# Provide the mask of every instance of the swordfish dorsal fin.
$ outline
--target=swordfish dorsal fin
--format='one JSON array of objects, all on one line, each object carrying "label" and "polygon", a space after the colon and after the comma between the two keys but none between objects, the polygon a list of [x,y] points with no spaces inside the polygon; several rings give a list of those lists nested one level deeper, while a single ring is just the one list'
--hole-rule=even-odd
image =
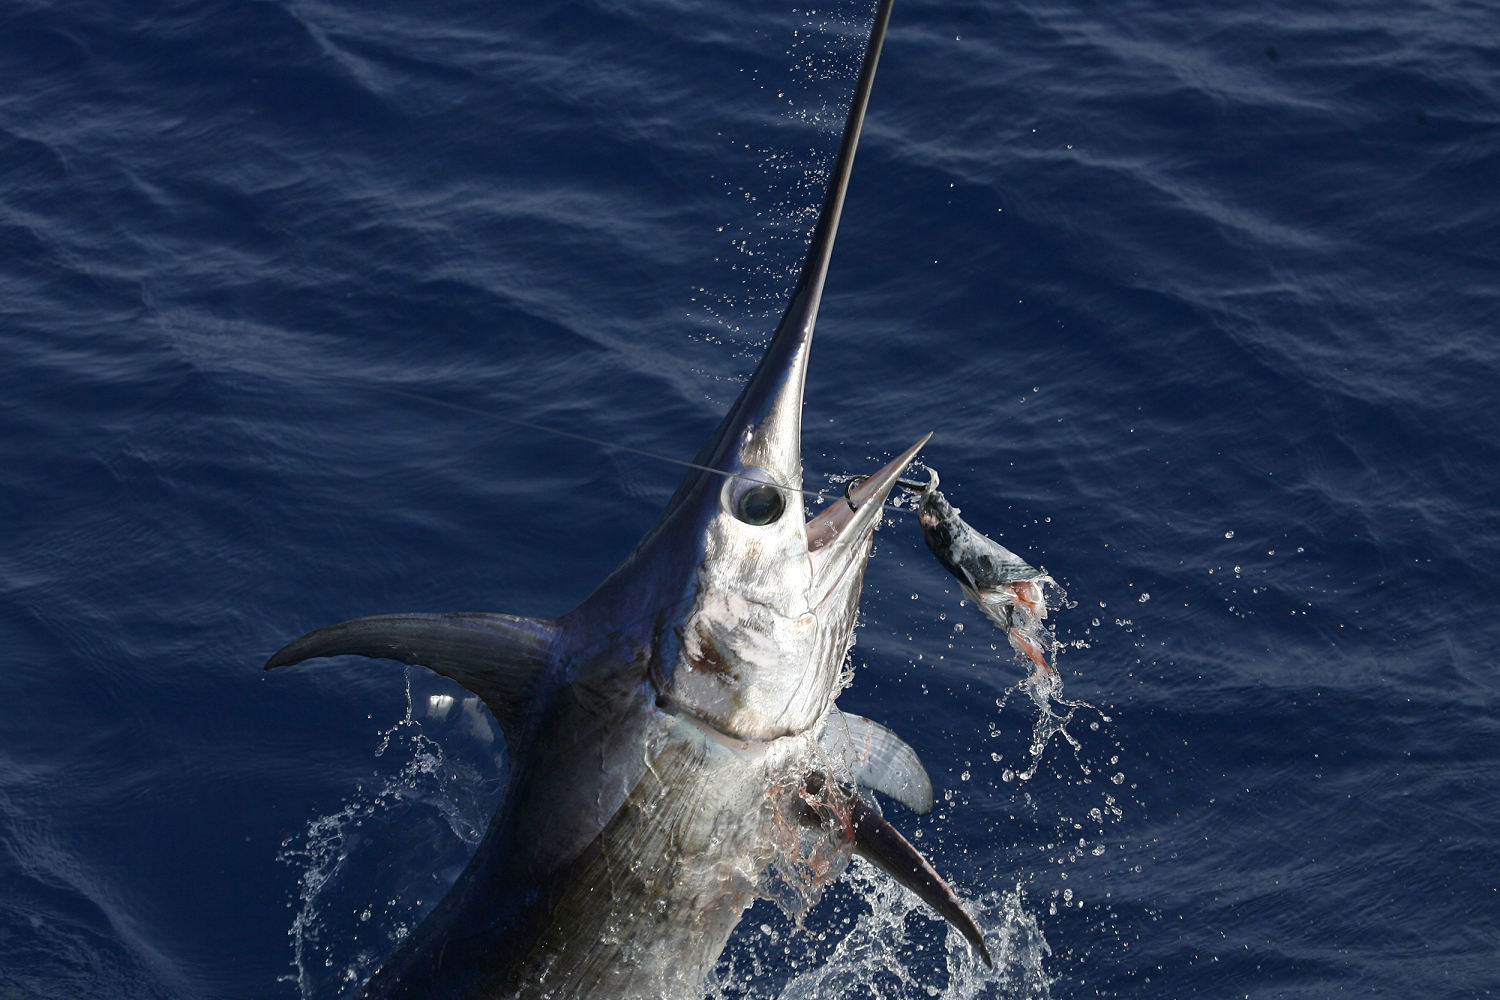
[{"label": "swordfish dorsal fin", "polygon": [[398,660],[408,664],[419,664],[454,680],[486,702],[512,746],[529,702],[552,662],[551,645],[559,628],[549,620],[490,613],[404,613],[362,617],[318,629],[282,647],[264,666],[268,670],[317,657],[351,655]]}]

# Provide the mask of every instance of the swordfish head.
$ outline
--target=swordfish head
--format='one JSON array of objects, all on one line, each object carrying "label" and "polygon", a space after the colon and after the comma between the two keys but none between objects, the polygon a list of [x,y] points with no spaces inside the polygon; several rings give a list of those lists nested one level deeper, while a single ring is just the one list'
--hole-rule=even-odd
[{"label": "swordfish head", "polygon": [[[837,695],[873,534],[888,492],[927,437],[916,443],[810,521],[804,509],[800,447],[800,419],[804,369],[811,329],[810,319],[793,352],[770,355],[780,364],[761,367],[742,400],[715,435],[700,462],[720,473],[694,472],[679,491],[678,500],[625,569],[628,574],[636,561],[661,578],[665,600],[651,659],[651,678],[661,703],[740,740],[764,741],[805,731],[823,717]],[[657,544],[672,555],[664,561],[654,558]]]},{"label": "swordfish head", "polygon": [[616,572],[570,617],[598,623],[638,620],[649,630],[650,678],[661,704],[740,740],[763,741],[806,731],[826,713],[836,695],[872,540],[887,494],[929,434],[810,520],[804,508],[800,439],[804,378],[816,303],[788,333],[783,329],[738,401],[702,452],[660,519]]}]

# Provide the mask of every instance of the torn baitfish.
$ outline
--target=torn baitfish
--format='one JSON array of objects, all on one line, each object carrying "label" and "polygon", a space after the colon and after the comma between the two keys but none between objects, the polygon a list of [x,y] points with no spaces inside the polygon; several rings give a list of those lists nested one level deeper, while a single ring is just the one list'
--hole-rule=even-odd
[{"label": "torn baitfish", "polygon": [[938,488],[938,474],[931,469],[931,482],[923,489],[918,514],[924,541],[941,563],[960,581],[964,593],[989,618],[1004,630],[1014,650],[1035,665],[1034,676],[1055,674],[1054,668],[1048,661],[1048,654],[1057,644],[1042,623],[1048,612],[1046,587],[1056,585],[1052,578],[967,524]]}]

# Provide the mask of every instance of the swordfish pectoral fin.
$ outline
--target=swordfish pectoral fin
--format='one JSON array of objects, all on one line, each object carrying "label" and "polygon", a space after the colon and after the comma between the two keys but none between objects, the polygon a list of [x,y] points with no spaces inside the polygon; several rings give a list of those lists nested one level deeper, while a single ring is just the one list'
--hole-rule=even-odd
[{"label": "swordfish pectoral fin", "polygon": [[988,968],[994,966],[978,926],[964,909],[953,890],[907,839],[877,812],[862,801],[856,799],[853,804],[851,820],[855,836],[855,852],[870,861],[912,891],[963,934],[978,953]]},{"label": "swordfish pectoral fin", "polygon": [[319,657],[357,655],[422,665],[458,683],[484,700],[510,741],[541,678],[552,663],[551,646],[559,628],[549,620],[490,613],[402,613],[357,618],[313,631],[279,649],[264,666],[268,670]]},{"label": "swordfish pectoral fin", "polygon": [[867,718],[851,713],[834,710],[819,739],[827,753],[843,760],[849,767],[858,785],[882,793],[921,816],[927,814],[933,806],[933,789],[931,781],[915,750],[888,728]]}]

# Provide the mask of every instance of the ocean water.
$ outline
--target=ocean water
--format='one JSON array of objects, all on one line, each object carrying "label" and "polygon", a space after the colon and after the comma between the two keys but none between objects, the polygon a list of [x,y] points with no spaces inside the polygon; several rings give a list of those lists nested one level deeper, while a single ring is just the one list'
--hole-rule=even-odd
[{"label": "ocean water", "polygon": [[[404,4],[339,0],[11,1],[0,14],[0,707],[0,998],[329,998],[353,990],[462,868],[502,788],[492,721],[454,686],[388,662],[346,661],[263,675],[265,657],[306,629],[360,614],[415,609],[558,614],[585,596],[657,516],[681,470],[632,450],[691,459],[758,358],[801,260],[873,5],[863,0]],[[932,816],[887,810],[972,904],[1000,961],[987,973],[901,890],[858,868],[797,927],[771,904],[756,904],[724,956],[714,990],[725,997],[1482,997],[1500,994],[1500,514],[1500,56],[1493,5],[1459,2],[1222,5],[899,0],[883,57],[820,320],[803,418],[807,486],[833,492],[930,429],[925,457],[967,519],[1056,576],[1071,600],[1053,613],[1064,698],[1042,713],[1007,646],[924,550],[912,515],[893,511],[876,541],[846,707],[889,724],[921,753],[939,790]]]}]

